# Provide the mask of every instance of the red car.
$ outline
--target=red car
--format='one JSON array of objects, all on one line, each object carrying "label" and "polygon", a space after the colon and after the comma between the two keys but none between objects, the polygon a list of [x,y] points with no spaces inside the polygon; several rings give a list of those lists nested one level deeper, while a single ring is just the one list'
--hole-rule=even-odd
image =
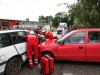
[{"label": "red car", "polygon": [[100,62],[100,28],[92,28],[88,29],[84,29],[74,30],[70,32],[63,37],[57,40],[49,40],[40,44],[39,47],[39,57],[43,56],[41,55],[45,55],[47,54],[55,58],[55,60],[63,60],[78,61],[83,61],[96,62]]}]

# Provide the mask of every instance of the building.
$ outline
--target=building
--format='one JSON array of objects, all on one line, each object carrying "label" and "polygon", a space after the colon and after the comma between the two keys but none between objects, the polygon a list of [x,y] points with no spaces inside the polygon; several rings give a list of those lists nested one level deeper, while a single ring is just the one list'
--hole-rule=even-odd
[{"label": "building", "polygon": [[0,19],[0,30],[2,27],[11,28],[13,26],[27,27],[41,27],[39,26],[43,27],[48,25],[48,23],[38,22],[39,21],[34,21],[24,20],[26,21],[21,20],[17,20],[5,19]]},{"label": "building", "polygon": [[25,27],[33,27],[44,26],[48,24],[46,23],[45,23],[34,21],[20,21],[19,24],[20,26]]}]

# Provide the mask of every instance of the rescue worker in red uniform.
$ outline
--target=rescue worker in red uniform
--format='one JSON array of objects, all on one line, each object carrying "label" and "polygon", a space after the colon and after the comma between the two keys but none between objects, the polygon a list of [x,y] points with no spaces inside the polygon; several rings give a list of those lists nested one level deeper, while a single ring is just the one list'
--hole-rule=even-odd
[{"label": "rescue worker in red uniform", "polygon": [[53,37],[53,34],[49,31],[43,30],[41,31],[42,33],[45,37],[45,38],[50,40],[54,39],[58,39],[58,37]]},{"label": "rescue worker in red uniform", "polygon": [[29,61],[29,68],[31,68],[32,69],[34,65],[33,63],[32,56],[32,51],[34,51],[34,61],[37,66],[38,64],[38,45],[39,41],[37,36],[35,35],[34,31],[30,31],[29,34],[28,34],[25,36],[27,40],[27,53]]},{"label": "rescue worker in red uniform", "polygon": [[42,34],[44,35],[46,39],[52,40],[53,39],[53,35],[50,31],[42,30]]}]

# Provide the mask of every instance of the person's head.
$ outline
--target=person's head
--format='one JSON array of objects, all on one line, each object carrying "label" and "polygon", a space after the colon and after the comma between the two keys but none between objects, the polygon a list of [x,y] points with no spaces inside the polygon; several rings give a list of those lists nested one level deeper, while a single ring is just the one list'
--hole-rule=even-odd
[{"label": "person's head", "polygon": [[32,31],[29,31],[30,36],[31,35],[34,35],[35,34],[34,31],[30,30]]},{"label": "person's head", "polygon": [[64,29],[67,29],[67,26],[64,26]]}]

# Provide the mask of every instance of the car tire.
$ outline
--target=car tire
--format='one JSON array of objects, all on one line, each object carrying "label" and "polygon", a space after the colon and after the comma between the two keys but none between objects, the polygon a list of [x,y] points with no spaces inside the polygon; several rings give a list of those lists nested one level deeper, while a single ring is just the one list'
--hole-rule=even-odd
[{"label": "car tire", "polygon": [[10,60],[9,61],[6,66],[5,71],[5,75],[16,75],[20,72],[21,68],[21,61],[17,58],[13,58]]},{"label": "car tire", "polygon": [[41,55],[43,56],[48,55],[54,58],[54,55],[52,53],[48,52],[45,52]]}]

